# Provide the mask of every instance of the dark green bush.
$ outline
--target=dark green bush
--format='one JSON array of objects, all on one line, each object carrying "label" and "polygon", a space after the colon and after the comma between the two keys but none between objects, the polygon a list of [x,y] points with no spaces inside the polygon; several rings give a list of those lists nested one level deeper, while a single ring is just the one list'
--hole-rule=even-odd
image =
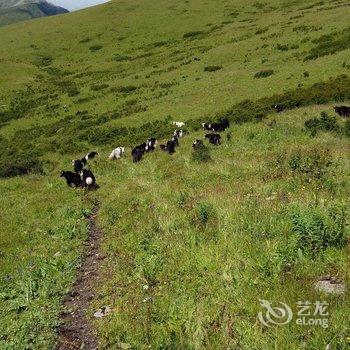
[{"label": "dark green bush", "polygon": [[107,84],[93,84],[95,85],[91,85],[90,88],[93,91],[100,91],[105,89],[109,87],[109,85]]},{"label": "dark green bush", "polygon": [[38,152],[33,151],[31,146],[23,143],[20,147],[15,144],[10,142],[5,139],[0,137],[0,146],[2,150],[0,154],[0,178],[14,177],[20,175],[26,175],[30,173],[42,173],[43,171],[42,163],[39,159],[39,155]]},{"label": "dark green bush", "polygon": [[329,116],[326,112],[322,112],[320,118],[312,118],[306,121],[304,125],[307,131],[310,132],[311,136],[315,136],[316,135],[318,131],[332,132],[336,132],[340,131],[340,127],[337,122],[337,120],[335,116]]},{"label": "dark green bush", "polygon": [[297,240],[297,244],[296,248],[314,257],[321,253],[327,248],[332,247],[340,249],[346,246],[347,240],[346,228],[347,224],[347,214],[344,208],[340,207],[331,207],[325,213],[319,209],[311,210],[305,213],[299,212],[292,214],[292,231],[296,234]]},{"label": "dark green bush", "polygon": [[211,217],[212,218],[214,216],[215,212],[213,205],[209,203],[207,203],[201,202],[203,203],[198,203],[196,207],[196,216],[199,222],[204,225],[207,224]]},{"label": "dark green bush", "polygon": [[126,94],[134,92],[138,89],[136,86],[121,86],[119,87],[115,87],[110,90],[113,92],[122,93]]},{"label": "dark green bush", "polygon": [[184,39],[193,38],[200,36],[205,33],[202,31],[190,31],[192,32],[188,32],[183,35],[183,37]]},{"label": "dark green bush", "polygon": [[104,47],[101,45],[94,45],[89,48],[90,51],[95,52],[100,50]]},{"label": "dark green bush", "polygon": [[224,67],[215,65],[213,66],[206,66],[204,69],[205,72],[214,72],[222,69]]},{"label": "dark green bush", "polygon": [[343,30],[343,31],[321,36],[320,38],[313,40],[313,43],[318,44],[310,50],[308,55],[306,56],[304,60],[311,60],[328,55],[331,55],[336,53],[350,48],[350,28]]},{"label": "dark green bush", "polygon": [[270,69],[266,69],[268,70],[264,70],[257,72],[254,76],[254,78],[258,79],[261,78],[265,78],[270,76],[274,74],[274,70]]},{"label": "dark green bush", "polygon": [[346,120],[344,126],[343,131],[345,135],[345,136],[350,137],[350,120]]},{"label": "dark green bush", "polygon": [[203,145],[192,152],[192,160],[196,162],[207,162],[212,160],[210,153],[209,148],[203,144]]},{"label": "dark green bush", "polygon": [[53,58],[50,56],[39,56],[37,57],[36,57],[33,63],[38,67],[46,67],[51,65],[53,61]]}]

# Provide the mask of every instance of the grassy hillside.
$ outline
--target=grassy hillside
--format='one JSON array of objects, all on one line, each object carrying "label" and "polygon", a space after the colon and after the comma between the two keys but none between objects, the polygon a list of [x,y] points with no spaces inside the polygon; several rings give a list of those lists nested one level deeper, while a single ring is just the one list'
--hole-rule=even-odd
[{"label": "grassy hillside", "polygon": [[30,0],[28,1],[24,0],[20,1],[18,0],[14,1],[2,0],[0,3],[0,26],[7,25],[13,23],[40,17],[50,16],[69,12],[65,9],[42,0]]},{"label": "grassy hillside", "polygon": [[[100,204],[99,222],[104,232],[103,251],[106,255],[96,300],[92,301],[89,315],[102,306],[111,306],[111,315],[95,323],[102,348],[211,349],[324,349],[330,342],[335,350],[348,347],[349,295],[329,296],[315,292],[312,284],[323,275],[332,275],[349,284],[349,123],[334,117],[332,104],[350,101],[348,1],[291,1],[273,0],[266,3],[247,0],[205,2],[199,1],[137,0],[133,2],[116,1],[80,12],[0,27],[0,143],[2,150],[0,157],[0,218],[5,224],[0,226],[0,349],[49,349],[54,345],[61,299],[73,282],[87,230],[85,218],[97,200]],[[260,299],[288,303],[296,313],[296,301],[326,300],[329,304],[329,328],[290,325],[264,328],[257,319]],[[101,188],[97,193],[86,194],[66,188],[64,181],[58,177],[59,169],[70,169],[70,160],[94,148],[102,155],[91,164]],[[188,134],[173,157],[157,151],[138,164],[131,163],[129,147],[153,135],[165,140],[171,133],[173,120],[186,121]],[[193,161],[191,146],[194,139],[204,137],[199,127],[201,121],[213,120],[223,115],[230,117],[232,138],[229,142],[223,133],[223,146],[209,147],[211,162]],[[128,145],[126,158],[114,163],[106,161],[111,147]],[[276,115],[270,105],[283,102],[289,111]],[[318,127],[306,130],[304,122],[312,118],[319,118]]]}]

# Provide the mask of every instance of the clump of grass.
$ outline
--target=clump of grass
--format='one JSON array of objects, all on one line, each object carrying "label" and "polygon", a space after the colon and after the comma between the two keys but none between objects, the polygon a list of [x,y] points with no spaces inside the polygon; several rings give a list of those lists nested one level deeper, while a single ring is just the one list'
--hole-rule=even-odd
[{"label": "clump of grass", "polygon": [[183,35],[183,38],[186,39],[195,38],[204,34],[204,32],[202,31],[190,31],[192,32],[188,32]]},{"label": "clump of grass", "polygon": [[313,118],[306,120],[304,125],[305,125],[306,130],[310,133],[311,136],[316,136],[319,131],[330,132],[337,132],[341,129],[337,122],[337,120],[335,116],[329,116],[326,112],[322,112],[320,118]]},{"label": "clump of grass", "polygon": [[203,144],[203,145],[192,152],[192,160],[199,163],[206,162],[208,162],[212,160],[210,153],[209,148]]},{"label": "clump of grass", "polygon": [[131,56],[121,55],[117,55],[113,57],[113,60],[117,62],[127,61],[132,59],[132,57]]},{"label": "clump of grass", "polygon": [[321,36],[320,38],[313,40],[313,43],[318,44],[310,50],[308,55],[304,59],[305,61],[309,60],[313,60],[327,55],[331,55],[336,53],[350,48],[350,28],[343,30],[343,31]]},{"label": "clump of grass", "polygon": [[81,43],[86,43],[91,41],[91,38],[87,37],[82,39],[78,42]]},{"label": "clump of grass", "polygon": [[212,66],[206,66],[204,69],[205,72],[214,72],[222,69],[223,67],[224,66],[214,65]]},{"label": "clump of grass", "polygon": [[214,217],[215,213],[215,211],[213,205],[209,203],[201,202],[197,204],[196,209],[196,217],[200,224],[204,225],[208,223],[211,218]]},{"label": "clump of grass", "polygon": [[130,85],[128,86],[122,86],[116,87],[111,89],[112,92],[114,92],[126,94],[132,93],[136,91],[138,87]]},{"label": "clump of grass", "polygon": [[52,57],[48,55],[43,55],[45,56],[40,56],[36,57],[33,63],[38,67],[40,68],[43,67],[47,67],[51,65],[53,61],[53,57]]},{"label": "clump of grass", "polygon": [[347,239],[346,231],[347,221],[347,217],[345,209],[342,207],[330,207],[325,214],[322,209],[309,210],[305,212],[297,212],[292,215],[292,230],[296,235],[296,248],[314,257],[321,253],[328,248],[332,247],[340,249],[346,245]]},{"label": "clump of grass", "polygon": [[95,52],[100,50],[104,47],[101,45],[94,45],[89,48],[89,49],[91,52]]},{"label": "clump of grass", "polygon": [[93,84],[95,85],[91,85],[90,88],[93,91],[100,91],[105,89],[109,87],[109,85],[107,84]]},{"label": "clump of grass", "polygon": [[257,35],[263,34],[264,33],[268,31],[269,29],[269,27],[263,27],[265,28],[260,28],[254,33]]},{"label": "clump of grass", "polygon": [[270,76],[274,74],[274,70],[270,69],[266,69],[268,70],[263,70],[256,73],[254,76],[255,79],[265,78]]}]

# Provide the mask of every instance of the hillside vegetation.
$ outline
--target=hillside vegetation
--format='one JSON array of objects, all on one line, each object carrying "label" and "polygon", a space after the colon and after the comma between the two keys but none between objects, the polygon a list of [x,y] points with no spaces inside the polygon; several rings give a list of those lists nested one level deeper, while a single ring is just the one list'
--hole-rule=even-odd
[{"label": "hillside vegetation", "polygon": [[61,7],[53,5],[45,0],[0,0],[0,26],[7,25],[13,23],[40,17],[51,16],[59,14],[67,13],[69,11]]},{"label": "hillside vegetation", "polygon": [[[110,316],[94,321],[102,349],[325,349],[328,343],[335,349],[346,349],[349,345],[350,308],[348,291],[343,295],[331,296],[314,291],[314,284],[321,276],[332,275],[349,286],[350,122],[335,115],[332,106],[350,102],[348,1],[340,1],[202,1],[116,1],[75,13],[0,27],[0,221],[0,349],[49,349],[54,347],[63,297],[70,289],[80,262],[88,229],[85,218],[99,202],[98,222],[104,232],[103,247],[104,260],[96,299],[91,301],[88,316],[105,305],[112,309]],[[264,327],[256,318],[261,308],[259,299],[288,303],[296,314],[298,301],[328,301],[329,327],[296,325],[295,321],[283,326]],[[59,175],[61,169],[71,170],[70,160],[83,156],[88,150],[97,150],[101,156],[90,163],[101,189],[92,193],[69,189]],[[131,147],[151,136],[166,140],[174,129],[171,121],[185,121],[187,133],[173,157],[160,151],[145,155],[141,163],[133,164],[130,155]],[[222,146],[208,146],[209,157],[194,156],[191,146],[194,139],[204,137],[199,123],[224,117],[230,118],[232,139],[228,140],[224,132]],[[106,160],[110,150],[118,146],[127,146],[127,156],[116,163]],[[288,109],[279,115],[271,107],[280,102]]]}]

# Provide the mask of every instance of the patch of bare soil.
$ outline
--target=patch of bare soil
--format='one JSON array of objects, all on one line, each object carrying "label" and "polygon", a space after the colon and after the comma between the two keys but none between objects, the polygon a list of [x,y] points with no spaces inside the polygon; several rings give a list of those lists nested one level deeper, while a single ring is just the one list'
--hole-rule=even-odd
[{"label": "patch of bare soil", "polygon": [[96,217],[98,213],[98,207],[95,207],[92,214],[88,219],[89,225],[89,235],[85,244],[86,248],[81,267],[79,268],[76,281],[71,291],[66,297],[64,301],[64,306],[65,312],[61,314],[61,318],[62,324],[59,329],[58,343],[56,349],[59,350],[71,350],[82,349],[91,350],[98,349],[98,343],[95,331],[87,314],[92,300],[95,296],[95,287],[97,282],[100,266],[104,258],[100,252],[100,245],[102,236],[102,232],[96,224]]}]

